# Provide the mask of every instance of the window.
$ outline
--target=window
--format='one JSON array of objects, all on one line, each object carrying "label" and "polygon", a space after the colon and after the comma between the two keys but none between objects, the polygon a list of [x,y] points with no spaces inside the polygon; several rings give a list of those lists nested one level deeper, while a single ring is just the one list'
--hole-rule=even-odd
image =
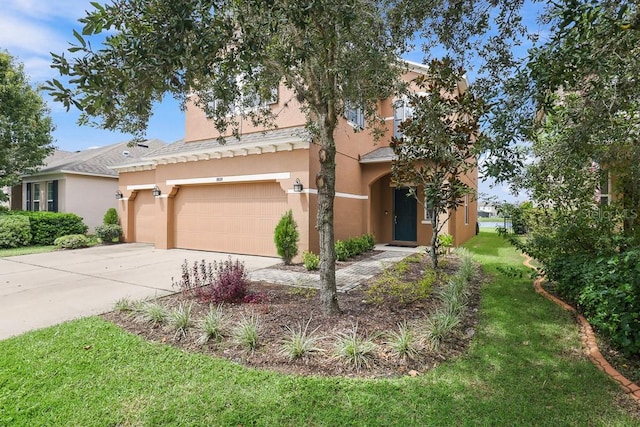
[{"label": "window", "polygon": [[32,184],[27,182],[26,187],[26,203],[25,210],[27,211],[31,211],[32,209],[32,203],[31,205],[32,197]]},{"label": "window", "polygon": [[601,176],[599,188],[599,201],[600,205],[608,205],[610,202],[610,177],[608,171],[601,171]]},{"label": "window", "polygon": [[33,183],[33,211],[40,211],[40,183]]},{"label": "window", "polygon": [[464,199],[464,224],[467,225],[469,224],[469,195],[467,194]]},{"label": "window", "polygon": [[403,136],[402,132],[399,129],[400,124],[405,120],[413,116],[414,109],[410,104],[408,99],[405,98],[398,100],[394,103],[394,137],[399,138]]},{"label": "window", "polygon": [[[244,84],[241,77],[237,77],[234,83],[232,80],[229,84],[234,85],[239,88],[241,93],[239,99],[235,99],[233,105],[229,105],[228,115],[237,115],[252,110],[260,108],[265,108],[270,105],[278,103],[279,97],[279,91],[277,86],[272,88],[267,99],[262,99],[257,93],[246,90],[246,87],[243,91]],[[207,114],[209,118],[214,117],[213,111],[214,112],[219,109],[222,99],[214,99],[211,101],[207,102]],[[208,96],[212,96],[213,94],[209,92]]]},{"label": "window", "polygon": [[432,223],[433,217],[433,203],[425,198],[424,201],[424,218],[422,222],[425,223]]},{"label": "window", "polygon": [[47,182],[47,211],[52,212],[58,212],[58,182],[59,181],[56,180]]},{"label": "window", "polygon": [[364,129],[365,125],[365,119],[364,112],[362,107],[355,107],[348,104],[345,107],[345,116],[348,121],[355,127],[360,129]]}]

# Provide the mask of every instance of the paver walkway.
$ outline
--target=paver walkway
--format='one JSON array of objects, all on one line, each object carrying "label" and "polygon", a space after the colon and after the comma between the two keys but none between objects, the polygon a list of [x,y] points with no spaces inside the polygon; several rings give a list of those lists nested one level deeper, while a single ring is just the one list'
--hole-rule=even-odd
[{"label": "paver walkway", "polygon": [[[399,261],[411,253],[396,251],[384,251],[367,259],[355,263],[345,268],[336,271],[336,283],[338,292],[348,292],[384,270],[384,268],[393,263]],[[320,283],[319,274],[317,273],[296,272],[273,268],[266,268],[251,272],[249,276],[251,280],[281,284],[300,287],[318,288]]]}]

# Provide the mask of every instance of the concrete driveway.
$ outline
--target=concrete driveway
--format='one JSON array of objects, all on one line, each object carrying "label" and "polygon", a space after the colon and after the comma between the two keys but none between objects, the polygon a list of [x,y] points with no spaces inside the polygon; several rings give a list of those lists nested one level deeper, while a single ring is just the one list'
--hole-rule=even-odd
[{"label": "concrete driveway", "polygon": [[[49,326],[76,318],[103,313],[112,310],[115,302],[120,298],[141,299],[166,295],[175,292],[172,288],[172,277],[179,278],[181,274],[181,265],[186,258],[192,264],[203,259],[207,261],[226,260],[229,255],[221,253],[173,249],[169,250],[155,250],[152,245],[134,243],[20,256],[0,258],[0,340],[31,330]],[[249,272],[281,262],[276,258],[241,255],[232,255],[233,259],[243,261]]]}]

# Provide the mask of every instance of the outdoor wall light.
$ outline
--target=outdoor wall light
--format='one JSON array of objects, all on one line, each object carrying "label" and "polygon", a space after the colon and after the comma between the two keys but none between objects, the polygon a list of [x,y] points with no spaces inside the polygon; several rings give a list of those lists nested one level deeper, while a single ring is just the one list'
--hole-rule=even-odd
[{"label": "outdoor wall light", "polygon": [[160,196],[161,195],[161,191],[157,185],[155,185],[152,191],[153,196],[156,197]]},{"label": "outdoor wall light", "polygon": [[296,180],[293,186],[294,192],[298,193],[302,192],[303,188],[303,186],[298,178],[296,178]]},{"label": "outdoor wall light", "polygon": [[119,190],[117,190],[115,194],[116,199],[122,199],[123,197],[123,193]]}]

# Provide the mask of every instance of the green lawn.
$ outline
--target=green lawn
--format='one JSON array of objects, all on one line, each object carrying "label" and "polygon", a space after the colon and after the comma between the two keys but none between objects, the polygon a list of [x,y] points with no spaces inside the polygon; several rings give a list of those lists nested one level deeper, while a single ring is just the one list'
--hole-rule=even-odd
[{"label": "green lawn", "polygon": [[0,342],[0,425],[68,425],[89,426],[134,425],[297,426],[301,425],[352,426],[455,426],[464,425],[497,426],[601,426],[639,425],[618,404],[628,401],[617,385],[593,366],[582,353],[575,324],[571,316],[534,292],[529,279],[514,279],[498,274],[496,268],[511,266],[519,269],[523,258],[505,244],[497,234],[482,232],[467,245],[493,279],[484,287],[480,326],[469,353],[418,376],[386,380],[361,380],[342,378],[297,377],[249,369],[226,361],[184,352],[166,345],[148,343],[96,317],[74,321]]},{"label": "green lawn", "polygon": [[477,219],[479,223],[486,222],[503,222],[504,220],[504,218],[500,217],[478,217]]},{"label": "green lawn", "polygon": [[0,249],[0,257],[6,257],[22,255],[34,254],[50,252],[56,249],[56,246],[52,245],[48,245],[46,246],[27,246],[15,248],[5,249]]}]

